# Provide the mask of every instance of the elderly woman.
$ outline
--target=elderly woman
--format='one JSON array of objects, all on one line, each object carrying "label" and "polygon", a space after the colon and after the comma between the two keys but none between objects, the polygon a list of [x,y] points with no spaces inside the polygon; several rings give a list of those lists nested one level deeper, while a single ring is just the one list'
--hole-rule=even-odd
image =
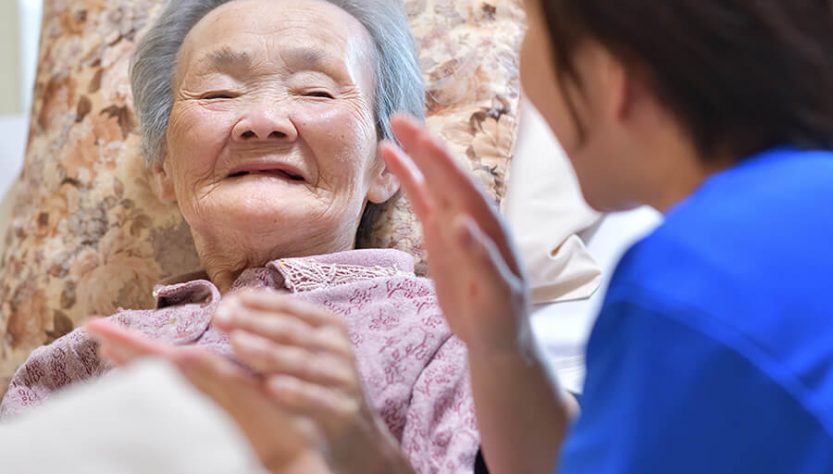
[{"label": "elderly woman", "polygon": [[[395,196],[399,184],[376,153],[379,140],[390,137],[389,116],[396,110],[422,114],[423,89],[412,40],[401,7],[387,0],[173,0],[137,48],[132,69],[132,84],[148,161],[160,198],[176,202],[190,228],[205,271],[157,286],[155,310],[123,310],[109,320],[149,338],[160,352],[183,346],[203,348],[195,360],[212,364],[241,384],[238,390],[218,402],[230,410],[253,410],[242,430],[260,429],[266,421],[287,441],[272,439],[269,447],[254,446],[266,461],[279,464],[328,442],[325,461],[334,469],[358,462],[362,446],[390,452],[390,463],[410,466],[420,472],[471,472],[478,444],[463,345],[448,331],[429,281],[414,276],[412,257],[394,250],[354,250],[357,232],[376,206]],[[33,353],[14,378],[0,409],[5,418],[34,407],[65,386],[105,374],[113,364],[100,358],[90,333],[82,328]],[[252,391],[267,392],[276,405],[258,410],[244,398]],[[117,363],[130,357],[112,346],[105,354]],[[98,331],[117,335],[112,325],[98,323]],[[206,358],[204,348],[227,357]]]}]

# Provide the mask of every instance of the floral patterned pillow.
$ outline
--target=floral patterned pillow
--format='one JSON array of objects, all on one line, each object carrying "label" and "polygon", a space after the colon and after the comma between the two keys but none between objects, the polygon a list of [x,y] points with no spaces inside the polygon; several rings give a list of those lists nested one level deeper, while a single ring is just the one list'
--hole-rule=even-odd
[{"label": "floral patterned pillow", "polygon": [[[169,276],[197,270],[199,265],[189,232],[174,205],[161,203],[152,193],[140,153],[136,119],[133,112],[127,71],[131,52],[137,39],[160,11],[164,0],[46,0],[37,79],[25,165],[17,189],[0,265],[0,393],[7,387],[5,381],[32,349],[65,334],[90,315],[108,315],[119,307],[140,308],[152,305],[152,285]],[[498,201],[504,194],[509,162],[516,134],[516,115],[519,97],[518,52],[524,26],[520,0],[405,0],[407,11],[420,47],[420,58],[427,82],[428,124],[449,142]],[[404,197],[387,204],[364,247],[395,247],[423,258],[418,227]]]}]

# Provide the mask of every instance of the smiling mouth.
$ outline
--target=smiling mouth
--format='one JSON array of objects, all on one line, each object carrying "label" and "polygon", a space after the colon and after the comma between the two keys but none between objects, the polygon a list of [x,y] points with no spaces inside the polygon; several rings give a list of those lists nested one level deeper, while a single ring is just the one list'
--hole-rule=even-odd
[{"label": "smiling mouth", "polygon": [[303,177],[284,170],[276,169],[264,170],[242,171],[233,173],[228,176],[231,178],[235,178],[247,176],[261,176],[274,177],[290,181],[304,182],[305,180]]}]

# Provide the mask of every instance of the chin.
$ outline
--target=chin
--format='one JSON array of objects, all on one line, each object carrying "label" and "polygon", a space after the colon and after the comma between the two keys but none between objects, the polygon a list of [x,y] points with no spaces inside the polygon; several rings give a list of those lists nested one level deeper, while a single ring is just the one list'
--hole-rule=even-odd
[{"label": "chin", "polygon": [[266,252],[272,255],[274,249],[282,256],[301,254],[321,253],[331,248],[343,246],[338,236],[346,233],[351,223],[346,220],[347,212],[336,212],[337,203],[324,199],[305,183],[295,183],[256,178],[252,179],[241,179],[222,183],[202,199],[192,203],[182,211],[194,232],[217,245],[247,248],[258,254]]},{"label": "chin", "polygon": [[616,210],[602,199],[601,199],[593,193],[588,193],[582,188],[583,197],[587,204],[594,210],[598,212],[603,213],[616,212]]},{"label": "chin", "polygon": [[582,192],[584,199],[589,206],[596,211],[602,213],[610,213],[621,212],[631,210],[641,206],[641,204],[612,194],[609,189],[601,190],[594,190],[591,188],[582,186]]},{"label": "chin", "polygon": [[324,204],[306,188],[289,189],[271,186],[267,187],[238,186],[233,188],[215,189],[208,198],[201,200],[189,209],[182,208],[183,214],[191,227],[203,234],[228,235],[263,235],[278,232],[297,234],[311,232],[315,229],[305,230],[318,224],[324,213],[318,208]]},{"label": "chin", "polygon": [[599,213],[610,213],[630,210],[639,206],[620,194],[622,187],[619,177],[608,172],[599,172],[600,168],[587,167],[587,161],[580,161],[572,160],[573,165],[583,198],[590,207]]},{"label": "chin", "polygon": [[320,227],[320,221],[316,218],[319,214],[314,209],[298,207],[298,201],[288,200],[275,201],[261,205],[251,203],[229,211],[223,221],[237,230],[253,234],[267,234],[275,232],[298,234],[306,234],[314,232],[316,227]]},{"label": "chin", "polygon": [[623,204],[614,191],[616,187],[604,183],[597,179],[588,179],[587,176],[577,172],[578,181],[584,201],[594,210],[601,213],[610,213],[628,210],[630,207]]},{"label": "chin", "polygon": [[222,189],[218,189],[215,197],[220,205],[230,217],[235,217],[242,221],[254,219],[259,220],[271,218],[276,223],[293,216],[302,216],[314,215],[315,207],[321,204],[320,198],[305,184],[291,183],[274,180],[264,180],[252,179],[226,185]]}]

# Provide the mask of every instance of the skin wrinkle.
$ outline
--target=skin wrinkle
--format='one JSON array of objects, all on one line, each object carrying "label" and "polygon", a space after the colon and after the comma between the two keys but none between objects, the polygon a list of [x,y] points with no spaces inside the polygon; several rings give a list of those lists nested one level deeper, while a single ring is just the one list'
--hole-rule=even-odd
[{"label": "skin wrinkle", "polygon": [[[224,292],[245,268],[260,266],[274,259],[336,252],[354,247],[355,236],[367,199],[383,203],[399,189],[377,154],[377,133],[374,109],[375,69],[367,66],[377,57],[369,35],[357,20],[329,3],[312,0],[269,2],[238,0],[216,8],[190,31],[181,49],[175,71],[174,102],[167,133],[167,154],[159,173],[169,199],[176,200],[191,229],[202,262],[211,279]],[[228,179],[231,170],[242,162],[273,160],[298,167],[309,182],[301,183],[255,175]],[[272,138],[242,139],[244,133],[253,130]],[[333,97],[320,97],[322,91]]]},{"label": "skin wrinkle", "polygon": [[[292,60],[284,57],[287,48],[284,39],[289,38],[295,38],[297,34],[303,36],[309,26],[307,22],[300,19],[284,18],[281,27],[271,31],[254,32],[242,30],[237,31],[241,34],[251,34],[260,37],[266,50],[273,52],[280,65],[292,64]],[[344,51],[345,55],[351,59],[351,64],[347,64],[349,76],[348,81],[352,84],[360,82],[358,78],[366,75],[361,69],[361,65],[376,61],[374,49],[361,47],[353,42],[346,42],[343,37],[333,33],[321,31],[319,34],[323,40]],[[197,28],[196,26],[186,37],[175,72],[175,83],[181,83],[182,65],[190,62],[190,57],[193,53],[192,48],[188,48],[189,38]],[[353,26],[370,42],[369,35],[357,21],[353,20],[357,24]],[[323,62],[320,66],[337,63],[342,58],[334,58],[330,57],[328,62]],[[202,20],[198,26],[204,22],[208,25],[216,25],[217,20],[207,18]],[[308,46],[302,44],[296,48],[289,48],[290,51],[297,50],[308,50]],[[199,65],[206,64],[205,57],[193,63]],[[250,54],[250,61],[262,60],[265,58],[255,58]],[[368,87],[372,84],[363,84]],[[374,90],[371,86],[368,90]]]}]

